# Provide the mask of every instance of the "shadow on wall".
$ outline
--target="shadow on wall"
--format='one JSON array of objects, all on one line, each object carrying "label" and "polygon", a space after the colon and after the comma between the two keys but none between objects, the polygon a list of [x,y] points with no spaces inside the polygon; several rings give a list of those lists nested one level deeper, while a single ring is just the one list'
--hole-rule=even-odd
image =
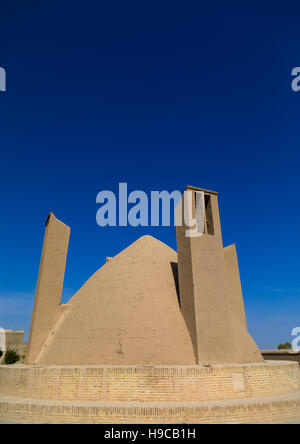
[{"label": "shadow on wall", "polygon": [[172,262],[170,263],[174,279],[174,280],[176,291],[177,296],[179,305],[180,307],[180,298],[179,287],[178,270],[178,263],[174,262]]},{"label": "shadow on wall", "polygon": [[300,351],[286,350],[262,350],[261,352],[264,359],[267,360],[278,360],[289,361],[298,362],[300,367]]}]

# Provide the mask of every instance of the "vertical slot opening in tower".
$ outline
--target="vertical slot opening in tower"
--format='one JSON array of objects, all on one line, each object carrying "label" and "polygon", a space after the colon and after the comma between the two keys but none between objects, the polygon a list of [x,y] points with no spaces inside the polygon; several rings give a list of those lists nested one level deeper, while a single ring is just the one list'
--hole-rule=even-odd
[{"label": "vertical slot opening in tower", "polygon": [[210,235],[214,235],[215,233],[214,229],[213,214],[212,209],[211,196],[207,194],[205,194],[205,217],[206,233]]}]

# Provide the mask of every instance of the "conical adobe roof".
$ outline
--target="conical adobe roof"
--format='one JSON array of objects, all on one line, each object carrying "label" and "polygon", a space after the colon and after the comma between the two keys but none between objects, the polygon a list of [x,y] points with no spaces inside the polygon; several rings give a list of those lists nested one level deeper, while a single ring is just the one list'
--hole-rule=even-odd
[{"label": "conical adobe roof", "polygon": [[191,340],[180,310],[176,288],[177,253],[169,247],[151,236],[143,236],[101,267],[83,286],[62,309],[61,314],[36,360],[36,364],[49,365],[92,365],[96,364],[119,365],[163,365],[196,364]]}]

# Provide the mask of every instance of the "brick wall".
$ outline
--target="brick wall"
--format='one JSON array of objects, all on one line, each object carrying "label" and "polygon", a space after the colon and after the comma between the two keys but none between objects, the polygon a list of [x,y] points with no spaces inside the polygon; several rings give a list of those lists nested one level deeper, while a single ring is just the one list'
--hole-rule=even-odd
[{"label": "brick wall", "polygon": [[21,423],[72,423],[91,424],[95,423],[114,424],[133,424],[137,423],[158,424],[202,424],[263,423],[277,422],[300,417],[300,400],[287,400],[259,401],[239,403],[203,405],[173,405],[163,404],[151,406],[92,405],[72,404],[64,404],[35,401],[28,401],[5,400],[0,398],[0,418]]},{"label": "brick wall", "polygon": [[8,348],[12,349],[16,351],[21,355],[26,352],[27,345],[24,341],[24,331],[19,331],[5,330],[5,341],[6,349]]},{"label": "brick wall", "polygon": [[0,366],[0,396],[20,398],[65,401],[74,401],[145,402],[187,402],[217,400],[236,399],[277,395],[300,390],[300,372],[297,363],[283,363],[277,363],[246,365],[205,367],[195,366],[157,367],[39,367],[29,366]]},{"label": "brick wall", "polygon": [[273,362],[264,364],[208,367],[192,366],[157,367],[46,367],[24,366],[0,366],[0,419],[23,423],[104,423],[108,424],[129,423],[175,424],[192,423],[260,423],[275,422],[300,417],[300,370],[297,363]]}]

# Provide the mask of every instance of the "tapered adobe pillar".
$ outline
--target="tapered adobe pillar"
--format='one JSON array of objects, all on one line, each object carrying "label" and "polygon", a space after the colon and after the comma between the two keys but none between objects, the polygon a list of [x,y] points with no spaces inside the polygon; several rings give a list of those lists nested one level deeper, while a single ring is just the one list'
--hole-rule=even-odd
[{"label": "tapered adobe pillar", "polygon": [[34,363],[36,358],[60,314],[60,307],[64,278],[70,232],[70,228],[57,219],[51,212],[46,220],[46,227],[43,247],[38,278],[30,330],[29,336],[28,351],[26,361],[29,364]]},{"label": "tapered adobe pillar", "polygon": [[226,276],[228,300],[231,310],[237,319],[239,319],[242,324],[247,330],[247,325],[244,304],[240,278],[238,262],[236,248],[235,243],[224,248],[224,256],[225,260]]},{"label": "tapered adobe pillar", "polygon": [[[187,193],[183,198],[182,212],[185,206],[196,221],[193,227],[195,234],[189,237],[188,232],[189,227],[184,224],[177,227],[178,264],[180,299],[182,313],[188,327],[194,348],[196,360],[199,364],[236,363],[259,362],[263,360],[259,350],[247,331],[236,257],[232,248],[224,252],[222,238],[217,193],[193,187],[186,187],[192,196],[191,200],[187,199]],[[196,211],[196,202],[203,203],[203,222]],[[202,226],[197,230],[198,225]]]}]

